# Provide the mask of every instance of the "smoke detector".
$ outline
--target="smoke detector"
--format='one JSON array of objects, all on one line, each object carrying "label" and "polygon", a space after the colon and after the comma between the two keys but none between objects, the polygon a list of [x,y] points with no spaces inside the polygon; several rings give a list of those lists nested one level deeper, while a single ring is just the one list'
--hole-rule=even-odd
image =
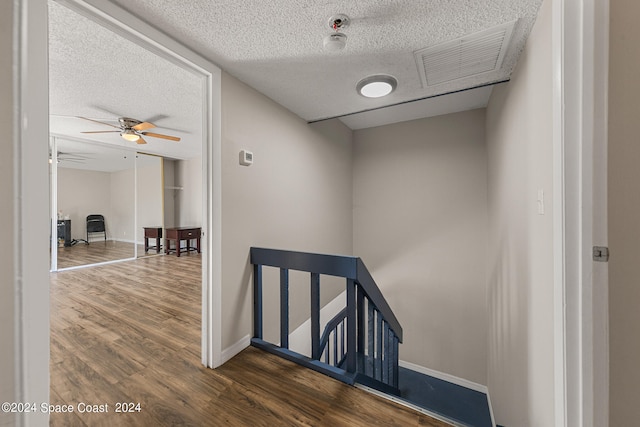
[{"label": "smoke detector", "polygon": [[347,38],[346,34],[339,32],[349,26],[350,20],[348,16],[343,14],[338,14],[329,18],[328,25],[334,32],[334,33],[327,35],[323,40],[324,49],[328,51],[338,51],[343,49],[346,45]]}]

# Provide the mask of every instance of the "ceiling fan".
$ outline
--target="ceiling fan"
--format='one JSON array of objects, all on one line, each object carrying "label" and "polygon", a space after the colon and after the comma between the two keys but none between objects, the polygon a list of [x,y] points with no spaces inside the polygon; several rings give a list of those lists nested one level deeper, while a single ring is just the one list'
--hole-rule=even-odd
[{"label": "ceiling fan", "polygon": [[79,118],[98,123],[118,129],[115,131],[90,131],[80,132],[85,134],[98,133],[119,133],[125,140],[138,143],[136,144],[144,144],[148,143],[142,138],[145,136],[165,139],[178,142],[181,138],[173,136],[149,132],[145,130],[157,127],[153,124],[148,122],[143,122],[139,120],[126,117],[122,117],[118,118],[119,126],[114,125],[100,121],[84,117],[76,116]]}]

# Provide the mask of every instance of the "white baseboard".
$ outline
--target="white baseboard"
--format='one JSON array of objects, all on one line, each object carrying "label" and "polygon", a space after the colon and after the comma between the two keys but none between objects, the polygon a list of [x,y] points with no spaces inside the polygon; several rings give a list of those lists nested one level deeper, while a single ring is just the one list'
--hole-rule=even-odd
[{"label": "white baseboard", "polygon": [[249,334],[242,338],[242,339],[228,347],[221,352],[221,361],[220,365],[225,363],[246,348],[250,346],[251,342],[251,337]]},{"label": "white baseboard", "polygon": [[400,360],[399,363],[400,366],[444,381],[486,394],[489,392],[487,386],[480,384],[449,374],[441,372],[408,362]]}]

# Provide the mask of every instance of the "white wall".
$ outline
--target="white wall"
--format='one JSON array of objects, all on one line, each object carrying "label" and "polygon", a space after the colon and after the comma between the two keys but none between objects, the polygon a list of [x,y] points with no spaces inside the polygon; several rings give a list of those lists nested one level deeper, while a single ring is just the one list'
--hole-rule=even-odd
[{"label": "white wall", "polygon": [[202,226],[202,160],[200,156],[192,159],[182,160],[175,161],[175,186],[182,187],[182,190],[175,190],[175,196],[176,203],[175,216],[176,226]]},{"label": "white wall", "polygon": [[[223,73],[222,84],[222,175],[223,179],[222,282],[222,349],[226,348],[252,333],[252,269],[249,263],[249,250],[251,246],[257,246],[325,253],[352,254],[352,234],[351,131],[339,122],[334,121],[311,127],[297,116],[227,74]],[[292,330],[308,318],[308,302],[309,296],[308,278],[299,286],[292,285],[291,299],[292,303],[291,326]],[[266,317],[265,336],[272,337],[278,326],[270,312],[277,309],[275,293],[265,292]],[[254,152],[254,164],[249,167],[239,165],[239,153],[243,148]],[[326,303],[343,290],[342,286],[335,289],[323,289],[322,299]]]},{"label": "white wall", "polygon": [[[86,239],[86,217],[90,214],[101,214],[105,216],[105,221],[110,223],[111,199],[111,174],[107,172],[92,171],[77,169],[58,167],[58,210],[64,217],[68,216],[71,221],[71,237],[75,239]],[[102,236],[94,235],[91,240],[102,239]],[[107,230],[110,238],[110,230]]]},{"label": "white wall", "polygon": [[635,0],[610,1],[610,26],[608,172],[608,233],[611,256],[609,263],[610,393],[610,426],[637,425],[640,418],[640,366],[640,340],[637,335],[640,321],[640,148],[638,122],[638,101],[640,97],[640,27],[636,21],[640,13],[640,3]]},{"label": "white wall", "polygon": [[176,217],[176,195],[177,191],[171,187],[175,187],[175,160],[163,159],[163,171],[164,193],[164,227],[173,227],[177,226]]},{"label": "white wall", "polygon": [[136,228],[137,241],[140,243],[144,242],[144,226],[162,226],[163,222],[163,198],[164,188],[162,177],[162,159],[161,157],[138,154],[137,157],[146,156],[144,165],[137,165],[136,169],[137,205],[137,230]]},{"label": "white wall", "polygon": [[[14,224],[15,219],[14,212],[14,154],[12,142],[15,136],[15,130],[13,126],[14,110],[13,81],[13,61],[11,60],[13,40],[13,2],[0,2],[0,51],[6,60],[0,61],[0,128],[6,130],[2,144],[3,154],[0,158],[0,195],[5,202],[0,204],[0,224]],[[17,401],[17,391],[15,387],[16,357],[17,352],[15,336],[16,331],[15,282],[15,272],[14,268],[15,254],[13,250],[3,250],[3,254],[0,258],[0,338],[3,342],[0,346],[0,402]],[[14,424],[14,417],[10,414],[0,412],[0,426],[9,426]],[[5,243],[13,245],[13,238],[6,237]]]},{"label": "white wall", "polygon": [[[535,25],[510,82],[494,87],[487,110],[487,128],[489,188],[490,245],[487,258],[488,262],[489,318],[488,386],[497,423],[508,426],[554,426],[554,403],[553,232],[552,179],[553,175],[552,112],[551,1],[547,0],[542,5]],[[544,191],[544,215],[538,214],[538,190]]]},{"label": "white wall", "polygon": [[465,112],[356,131],[354,135],[354,211],[354,253],[362,258],[403,326],[405,340],[400,347],[400,359],[481,384],[486,384],[487,321],[485,256],[487,248],[487,182],[484,108]]}]

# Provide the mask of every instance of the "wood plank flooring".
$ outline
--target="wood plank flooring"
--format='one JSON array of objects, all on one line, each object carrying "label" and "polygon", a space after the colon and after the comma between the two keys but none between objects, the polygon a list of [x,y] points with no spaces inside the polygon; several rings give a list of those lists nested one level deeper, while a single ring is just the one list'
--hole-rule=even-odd
[{"label": "wood plank flooring", "polygon": [[[74,405],[75,413],[52,413],[50,425],[55,426],[353,426],[423,426],[442,427],[443,423],[254,348],[249,348],[216,370],[204,368],[200,363],[200,262],[200,255],[192,253],[179,258],[172,256],[149,257],[126,262],[51,274],[51,405]],[[80,403],[100,405],[108,404],[109,413],[79,413]],[[118,402],[140,403],[140,412],[114,413]]]},{"label": "wood plank flooring", "polygon": [[[115,241],[110,240],[106,241],[94,241],[87,245],[82,241],[72,246],[58,248],[58,269],[98,263],[131,258],[134,256],[134,243]],[[145,254],[144,249],[144,245],[138,245],[138,257],[158,255],[155,250],[151,250]]]}]

